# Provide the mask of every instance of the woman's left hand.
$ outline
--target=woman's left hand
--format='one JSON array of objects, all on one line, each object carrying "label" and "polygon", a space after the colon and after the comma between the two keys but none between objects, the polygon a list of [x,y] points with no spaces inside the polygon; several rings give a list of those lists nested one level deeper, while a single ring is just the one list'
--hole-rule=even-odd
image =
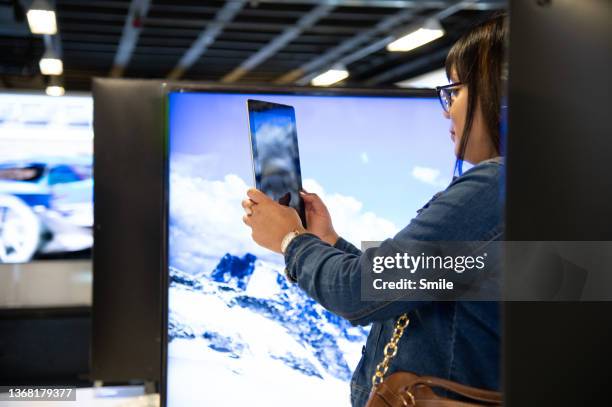
[{"label": "woman's left hand", "polygon": [[261,246],[278,253],[281,253],[281,244],[282,240],[289,232],[297,230],[301,232],[305,231],[300,218],[296,210],[290,207],[281,205],[257,189],[252,188],[247,191],[248,199],[242,200],[242,205],[246,213],[243,217],[243,222],[252,229],[252,237],[255,242]]}]

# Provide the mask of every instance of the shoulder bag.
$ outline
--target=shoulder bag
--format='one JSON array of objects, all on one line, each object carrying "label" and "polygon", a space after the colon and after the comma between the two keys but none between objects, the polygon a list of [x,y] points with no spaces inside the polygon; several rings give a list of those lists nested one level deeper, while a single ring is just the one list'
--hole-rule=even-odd
[{"label": "shoulder bag", "polygon": [[[406,313],[400,316],[396,322],[393,334],[383,351],[384,358],[377,366],[372,379],[373,387],[365,407],[469,407],[502,406],[502,394],[498,392],[471,387],[448,380],[427,376],[419,376],[410,372],[400,371],[392,374],[385,378],[391,359],[397,354],[399,340],[409,323],[409,319]],[[440,396],[434,392],[434,388],[443,389],[450,393],[461,396],[463,401],[456,400]]]}]

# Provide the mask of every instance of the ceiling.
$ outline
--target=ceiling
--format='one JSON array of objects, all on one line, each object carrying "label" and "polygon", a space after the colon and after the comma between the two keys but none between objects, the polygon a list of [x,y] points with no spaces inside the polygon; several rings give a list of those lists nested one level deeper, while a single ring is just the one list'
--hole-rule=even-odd
[{"label": "ceiling", "polygon": [[[63,83],[68,91],[89,90],[92,76],[107,76],[138,78],[166,78],[209,81],[239,84],[307,84],[311,77],[339,63],[344,64],[352,75],[340,85],[351,86],[387,86],[441,67],[449,47],[473,25],[505,7],[507,1],[497,0],[463,1],[426,0],[418,1],[374,0],[257,0],[199,1],[177,0],[55,0],[59,34],[48,38],[48,42],[61,54],[64,65]],[[45,50],[45,38],[30,33],[25,16],[30,0],[0,0],[0,88],[43,88],[48,79],[39,75],[38,62]],[[446,31],[446,36],[407,53],[389,53],[384,47],[391,39],[430,18],[437,17]]]}]

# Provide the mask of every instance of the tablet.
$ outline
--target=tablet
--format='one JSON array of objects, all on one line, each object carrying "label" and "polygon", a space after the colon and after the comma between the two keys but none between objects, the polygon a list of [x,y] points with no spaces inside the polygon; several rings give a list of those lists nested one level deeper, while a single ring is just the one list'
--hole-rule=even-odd
[{"label": "tablet", "polygon": [[247,103],[254,177],[256,187],[267,195],[281,204],[292,207],[298,212],[304,226],[306,228],[306,221],[303,201],[299,194],[302,187],[300,163],[296,127],[295,111],[292,106],[256,100],[248,99]]}]

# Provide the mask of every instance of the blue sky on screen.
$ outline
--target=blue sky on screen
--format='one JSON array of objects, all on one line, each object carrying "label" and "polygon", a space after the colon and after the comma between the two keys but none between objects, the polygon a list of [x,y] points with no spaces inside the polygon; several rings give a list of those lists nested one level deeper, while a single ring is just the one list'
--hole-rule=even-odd
[{"label": "blue sky on screen", "polygon": [[171,156],[195,155],[206,158],[207,165],[196,175],[208,180],[223,180],[226,175],[235,174],[251,186],[253,181],[246,102],[249,98],[294,106],[304,186],[315,185],[330,194],[351,198],[361,206],[361,211],[373,213],[392,222],[401,230],[415,215],[417,210],[436,192],[443,189],[451,179],[454,161],[453,149],[448,130],[450,123],[443,118],[439,102],[434,98],[413,98],[256,94],[172,93],[169,97]]}]

